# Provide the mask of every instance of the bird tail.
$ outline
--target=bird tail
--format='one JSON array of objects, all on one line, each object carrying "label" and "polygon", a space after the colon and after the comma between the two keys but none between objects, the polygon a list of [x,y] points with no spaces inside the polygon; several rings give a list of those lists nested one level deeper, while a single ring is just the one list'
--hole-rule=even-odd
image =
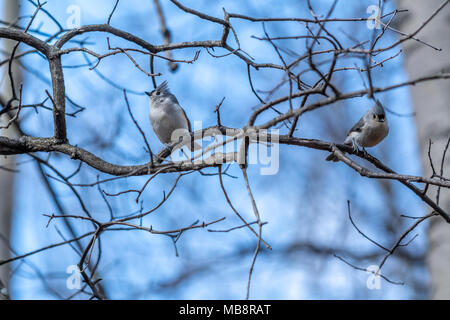
[{"label": "bird tail", "polygon": [[[339,161],[338,157],[333,153],[335,152],[331,152],[326,158],[325,160],[328,161],[338,162]],[[352,145],[354,142],[350,136],[349,136],[345,139],[344,144],[345,145]]]},{"label": "bird tail", "polygon": [[338,162],[339,160],[335,155],[334,153],[330,153],[326,158],[325,160],[328,161]]}]

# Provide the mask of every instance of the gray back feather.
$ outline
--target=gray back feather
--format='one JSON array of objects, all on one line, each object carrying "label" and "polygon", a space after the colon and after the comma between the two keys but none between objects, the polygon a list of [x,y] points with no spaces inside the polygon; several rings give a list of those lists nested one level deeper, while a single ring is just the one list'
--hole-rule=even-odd
[{"label": "gray back feather", "polygon": [[364,117],[361,117],[358,122],[354,124],[352,128],[349,130],[348,135],[352,132],[357,132],[361,131],[361,129],[363,126],[365,122],[364,119]]},{"label": "gray back feather", "polygon": [[376,104],[368,110],[367,111],[351,129],[350,128],[349,134],[352,132],[356,132],[360,131],[363,126],[364,126],[366,119],[370,119],[372,116],[372,114],[375,114],[379,116],[381,115],[385,115],[385,112],[383,107],[380,102],[376,99]]}]

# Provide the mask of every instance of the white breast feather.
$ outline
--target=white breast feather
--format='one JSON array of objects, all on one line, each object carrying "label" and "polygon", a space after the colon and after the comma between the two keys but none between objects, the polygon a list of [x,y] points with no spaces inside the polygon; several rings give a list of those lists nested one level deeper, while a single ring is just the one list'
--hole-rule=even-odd
[{"label": "white breast feather", "polygon": [[168,103],[162,103],[157,107],[151,107],[150,110],[150,116],[149,114],[151,124],[155,132],[158,137],[163,143],[167,144],[171,142],[172,133],[177,129],[184,129],[188,132],[188,125],[187,121],[184,116],[183,112],[181,108],[178,104]]}]

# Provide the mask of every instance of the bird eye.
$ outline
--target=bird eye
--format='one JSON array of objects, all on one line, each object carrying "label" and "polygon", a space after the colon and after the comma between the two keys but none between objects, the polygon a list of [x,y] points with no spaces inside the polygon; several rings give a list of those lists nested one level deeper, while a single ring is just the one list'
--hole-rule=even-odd
[{"label": "bird eye", "polygon": [[373,115],[373,119],[376,119],[376,115],[374,113]]},{"label": "bird eye", "polygon": [[156,91],[156,95],[160,95],[160,92],[158,91]]}]

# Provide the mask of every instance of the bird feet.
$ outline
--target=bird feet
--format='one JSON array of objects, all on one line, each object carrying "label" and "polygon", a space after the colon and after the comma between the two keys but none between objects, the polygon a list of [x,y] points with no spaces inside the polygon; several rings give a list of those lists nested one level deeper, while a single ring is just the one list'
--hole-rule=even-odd
[{"label": "bird feet", "polygon": [[365,148],[363,147],[360,149],[354,139],[352,139],[352,146],[354,150],[355,153],[359,153],[361,152],[364,156],[365,157],[369,155]]}]

